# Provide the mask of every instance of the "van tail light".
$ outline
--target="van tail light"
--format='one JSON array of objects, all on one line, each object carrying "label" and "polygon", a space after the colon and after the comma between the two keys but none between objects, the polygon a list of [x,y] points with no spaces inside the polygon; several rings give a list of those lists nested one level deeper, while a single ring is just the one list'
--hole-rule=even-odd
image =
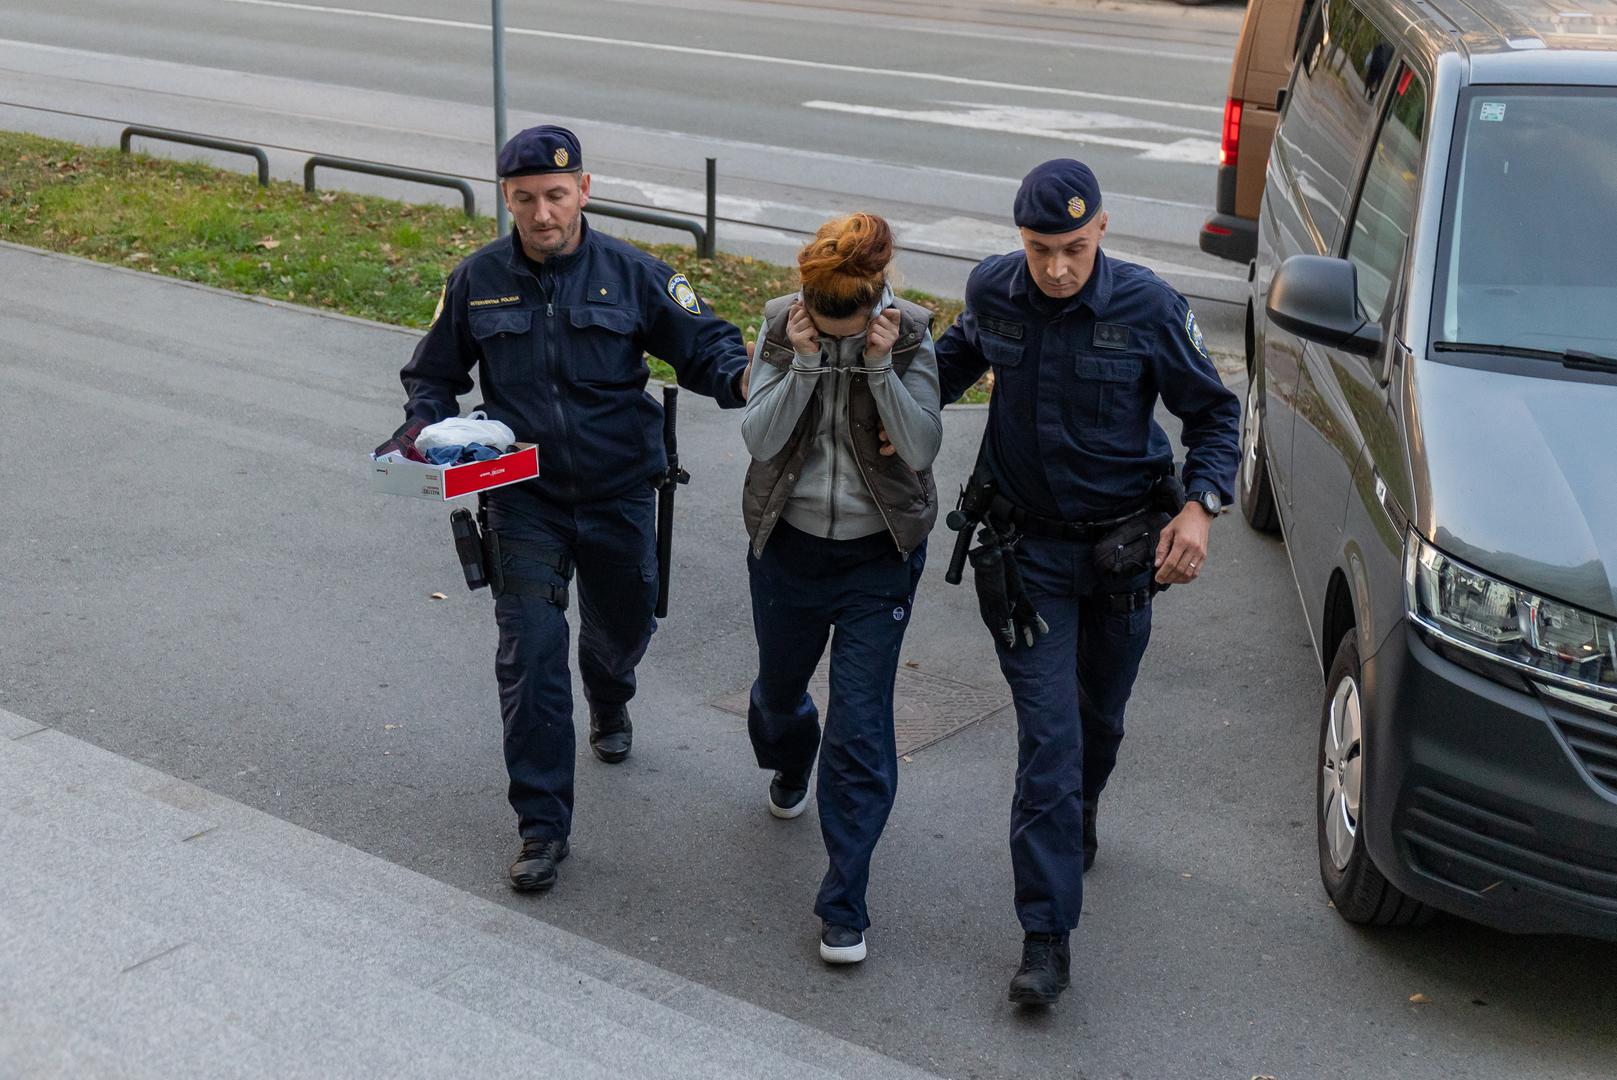
[{"label": "van tail light", "polygon": [[1225,107],[1219,158],[1220,165],[1226,167],[1234,167],[1237,163],[1243,105],[1242,101],[1233,97],[1228,99]]}]

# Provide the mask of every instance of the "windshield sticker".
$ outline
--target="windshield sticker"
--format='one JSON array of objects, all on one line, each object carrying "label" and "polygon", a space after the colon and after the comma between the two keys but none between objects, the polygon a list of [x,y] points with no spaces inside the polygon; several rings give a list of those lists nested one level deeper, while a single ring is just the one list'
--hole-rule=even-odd
[{"label": "windshield sticker", "polygon": [[1488,122],[1501,122],[1505,119],[1506,111],[1506,104],[1499,102],[1486,102],[1481,105],[1480,114],[1480,120]]}]

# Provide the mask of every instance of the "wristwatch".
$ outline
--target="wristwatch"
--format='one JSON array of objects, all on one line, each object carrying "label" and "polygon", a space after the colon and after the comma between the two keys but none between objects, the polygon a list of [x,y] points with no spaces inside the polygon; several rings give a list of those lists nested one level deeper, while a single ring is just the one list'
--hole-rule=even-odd
[{"label": "wristwatch", "polygon": [[1200,504],[1210,517],[1217,517],[1223,509],[1223,505],[1220,495],[1214,491],[1209,490],[1190,493],[1190,499]]}]

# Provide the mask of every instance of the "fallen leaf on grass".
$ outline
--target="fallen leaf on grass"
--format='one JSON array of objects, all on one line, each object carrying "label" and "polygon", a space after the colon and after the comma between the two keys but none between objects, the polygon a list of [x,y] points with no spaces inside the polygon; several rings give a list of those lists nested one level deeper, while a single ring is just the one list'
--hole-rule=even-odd
[{"label": "fallen leaf on grass", "polygon": [[270,237],[266,237],[259,240],[255,245],[266,250],[272,250],[280,246],[280,241]]},{"label": "fallen leaf on grass", "polygon": [[135,252],[126,256],[126,261],[135,262],[150,261],[154,256],[141,252]]},{"label": "fallen leaf on grass", "polygon": [[430,599],[435,600],[447,600],[447,595],[441,592],[435,592],[430,595]]}]

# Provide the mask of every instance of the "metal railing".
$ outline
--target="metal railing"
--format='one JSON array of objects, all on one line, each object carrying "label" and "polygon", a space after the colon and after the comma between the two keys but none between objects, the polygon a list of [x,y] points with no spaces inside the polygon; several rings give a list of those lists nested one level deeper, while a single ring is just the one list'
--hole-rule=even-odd
[{"label": "metal railing", "polygon": [[[699,258],[712,258],[716,252],[716,158],[706,158],[705,222],[682,216],[605,199],[590,200],[589,212],[602,216],[637,222],[689,233],[693,238]],[[416,182],[453,189],[460,192],[467,217],[476,217],[475,192],[469,178],[356,159],[314,153],[303,166],[303,187],[306,192],[316,192],[315,170],[320,167]],[[269,168],[267,155],[263,149],[246,143],[183,131],[143,126],[125,126],[120,134],[120,151],[129,153],[131,138],[137,136],[239,153],[255,158],[259,186],[269,186]]]},{"label": "metal railing", "polygon": [[314,176],[316,168],[321,167],[411,181],[458,190],[462,194],[464,211],[467,217],[476,217],[475,193],[470,183],[461,178],[399,166],[317,154],[308,159],[303,168],[304,190],[313,193],[316,189]]},{"label": "metal railing", "polygon": [[120,135],[119,147],[121,153],[129,153],[132,137],[138,136],[150,139],[180,143],[237,153],[253,157],[257,163],[257,181],[260,187],[267,187],[269,183],[269,166],[267,154],[258,147],[230,140],[161,128],[138,126],[125,126]]}]

